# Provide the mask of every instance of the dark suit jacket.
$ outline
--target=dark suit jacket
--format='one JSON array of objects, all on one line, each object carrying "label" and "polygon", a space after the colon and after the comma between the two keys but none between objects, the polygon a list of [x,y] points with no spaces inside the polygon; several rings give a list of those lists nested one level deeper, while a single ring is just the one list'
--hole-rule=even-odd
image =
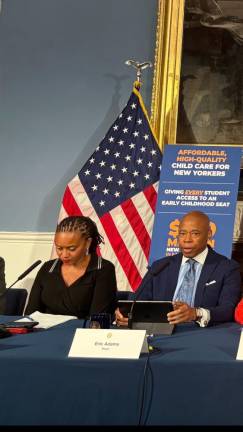
[{"label": "dark suit jacket", "polygon": [[[241,278],[238,263],[219,254],[209,248],[208,254],[204,263],[197,286],[194,304],[195,307],[201,307],[210,310],[210,324],[219,322],[232,321],[234,316],[234,310],[241,297]],[[180,253],[173,256],[163,258],[154,262],[144,277],[142,282],[136,293],[136,299],[143,300],[172,300],[176,287],[182,258],[182,254]]]},{"label": "dark suit jacket", "polygon": [[0,314],[4,314],[5,309],[6,297],[7,296],[2,296],[6,289],[5,276],[5,263],[3,258],[1,256],[0,258]]}]

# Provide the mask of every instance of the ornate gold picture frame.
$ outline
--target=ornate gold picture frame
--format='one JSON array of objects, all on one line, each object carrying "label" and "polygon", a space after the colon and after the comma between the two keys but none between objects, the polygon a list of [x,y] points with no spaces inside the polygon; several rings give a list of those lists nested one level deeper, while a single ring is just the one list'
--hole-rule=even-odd
[{"label": "ornate gold picture frame", "polygon": [[158,137],[161,149],[167,143],[217,144],[238,145],[243,146],[243,0],[158,0],[158,14],[156,40],[155,61],[151,111],[152,115],[152,122]]}]

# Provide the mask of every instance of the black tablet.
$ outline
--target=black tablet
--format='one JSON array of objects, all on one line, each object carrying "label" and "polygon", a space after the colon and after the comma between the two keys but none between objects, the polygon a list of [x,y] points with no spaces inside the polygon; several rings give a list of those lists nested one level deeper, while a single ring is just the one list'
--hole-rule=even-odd
[{"label": "black tablet", "polygon": [[167,317],[167,313],[173,310],[173,305],[171,301],[144,301],[140,300],[136,301],[130,300],[118,300],[118,306],[122,314],[126,317],[128,317],[128,313],[132,310],[133,318],[134,321],[153,322],[168,322]]},{"label": "black tablet", "polygon": [[167,319],[167,314],[173,310],[173,303],[170,301],[145,301],[139,300],[135,301],[131,300],[118,300],[118,306],[122,314],[127,318],[129,313],[130,320],[129,322],[130,328],[137,329],[143,329],[147,330],[151,333],[162,334],[171,334],[174,328],[174,326],[170,324]]}]

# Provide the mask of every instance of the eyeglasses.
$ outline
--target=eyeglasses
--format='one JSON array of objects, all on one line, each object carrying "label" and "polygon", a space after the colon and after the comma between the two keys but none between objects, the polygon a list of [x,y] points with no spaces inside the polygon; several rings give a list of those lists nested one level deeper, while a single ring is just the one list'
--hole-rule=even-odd
[{"label": "eyeglasses", "polygon": [[194,239],[198,238],[201,234],[201,232],[199,231],[189,231],[191,232],[185,231],[179,231],[178,237],[180,238],[184,238],[188,235],[190,235],[190,237]]}]

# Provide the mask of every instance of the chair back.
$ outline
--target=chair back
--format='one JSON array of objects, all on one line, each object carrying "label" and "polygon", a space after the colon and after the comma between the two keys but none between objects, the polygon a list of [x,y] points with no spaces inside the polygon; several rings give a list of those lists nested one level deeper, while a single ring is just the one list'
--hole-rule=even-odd
[{"label": "chair back", "polygon": [[11,288],[6,291],[6,296],[5,315],[23,315],[23,313],[28,293],[27,289],[21,288]]}]

